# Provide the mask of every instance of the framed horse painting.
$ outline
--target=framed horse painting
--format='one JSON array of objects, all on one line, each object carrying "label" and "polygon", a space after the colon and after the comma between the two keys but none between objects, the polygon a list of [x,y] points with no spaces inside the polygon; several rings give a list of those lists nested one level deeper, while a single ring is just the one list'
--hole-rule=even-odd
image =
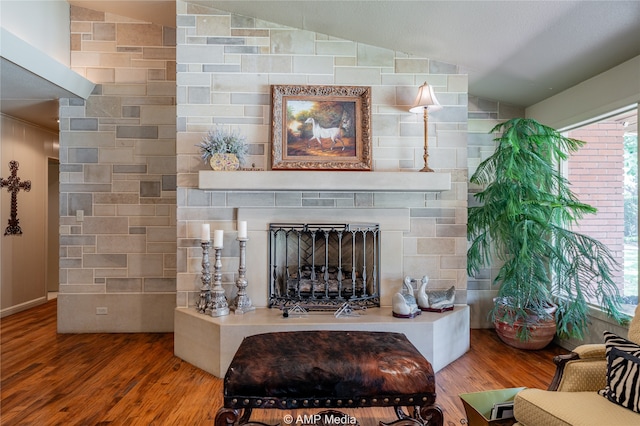
[{"label": "framed horse painting", "polygon": [[371,170],[372,157],[371,134],[371,88],[363,86],[315,86],[271,85],[272,105],[272,169],[357,170]]}]

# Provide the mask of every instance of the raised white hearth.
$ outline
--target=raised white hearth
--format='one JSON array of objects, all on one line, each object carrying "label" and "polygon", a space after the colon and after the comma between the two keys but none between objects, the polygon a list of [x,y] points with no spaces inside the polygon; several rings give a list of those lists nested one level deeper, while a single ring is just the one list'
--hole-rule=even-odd
[{"label": "raised white hearth", "polygon": [[175,312],[175,325],[174,336],[176,356],[220,378],[224,376],[237,349],[245,337],[261,333],[280,331],[335,330],[402,332],[432,365],[435,373],[464,354],[469,348],[469,307],[465,305],[457,305],[453,311],[438,313],[423,312],[421,316],[411,319],[394,318],[389,307],[367,309],[362,316],[336,318],[331,312],[323,313],[310,313],[305,316],[291,316],[285,319],[279,309],[259,308],[254,311],[240,315],[233,314],[215,318],[198,313],[194,308],[177,308]]}]

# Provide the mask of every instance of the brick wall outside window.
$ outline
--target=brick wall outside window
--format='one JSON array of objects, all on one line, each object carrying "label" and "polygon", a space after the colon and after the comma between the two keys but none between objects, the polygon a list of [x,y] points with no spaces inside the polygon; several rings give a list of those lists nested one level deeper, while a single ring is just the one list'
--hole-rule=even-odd
[{"label": "brick wall outside window", "polygon": [[[571,188],[581,201],[597,208],[598,212],[594,215],[589,215],[582,219],[577,230],[599,240],[608,246],[616,258],[622,264],[624,253],[624,205],[623,184],[624,172],[623,167],[624,149],[623,140],[624,130],[621,124],[614,121],[601,121],[569,132],[569,136],[587,142],[578,152],[573,154],[568,163],[568,178],[571,183]],[[615,279],[620,289],[623,290],[623,270],[616,271]]]}]

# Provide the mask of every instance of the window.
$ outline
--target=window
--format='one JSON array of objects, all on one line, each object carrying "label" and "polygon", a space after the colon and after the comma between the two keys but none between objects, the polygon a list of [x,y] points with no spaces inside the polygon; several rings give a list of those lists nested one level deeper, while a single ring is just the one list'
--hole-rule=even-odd
[{"label": "window", "polygon": [[597,208],[599,212],[581,219],[577,231],[598,239],[607,245],[621,265],[621,269],[616,273],[615,278],[621,293],[624,311],[632,315],[638,302],[638,201],[637,192],[638,140],[637,105],[627,109],[567,131],[567,136],[585,141],[585,145],[569,159],[565,169],[573,190],[580,200]]}]

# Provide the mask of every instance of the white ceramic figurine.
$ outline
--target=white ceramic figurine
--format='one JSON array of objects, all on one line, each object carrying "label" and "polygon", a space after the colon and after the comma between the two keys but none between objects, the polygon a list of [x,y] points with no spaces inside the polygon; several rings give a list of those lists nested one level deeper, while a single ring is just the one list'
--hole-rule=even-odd
[{"label": "white ceramic figurine", "polygon": [[429,279],[426,275],[422,277],[420,289],[418,291],[417,302],[419,307],[422,311],[441,312],[454,309],[453,308],[455,297],[455,286],[453,286],[448,289],[426,289]]},{"label": "white ceramic figurine", "polygon": [[400,292],[393,295],[392,302],[392,313],[394,317],[403,318],[413,318],[417,315],[421,314],[421,311],[416,301],[413,288],[411,284],[412,278],[408,276],[403,280],[403,287]]}]

